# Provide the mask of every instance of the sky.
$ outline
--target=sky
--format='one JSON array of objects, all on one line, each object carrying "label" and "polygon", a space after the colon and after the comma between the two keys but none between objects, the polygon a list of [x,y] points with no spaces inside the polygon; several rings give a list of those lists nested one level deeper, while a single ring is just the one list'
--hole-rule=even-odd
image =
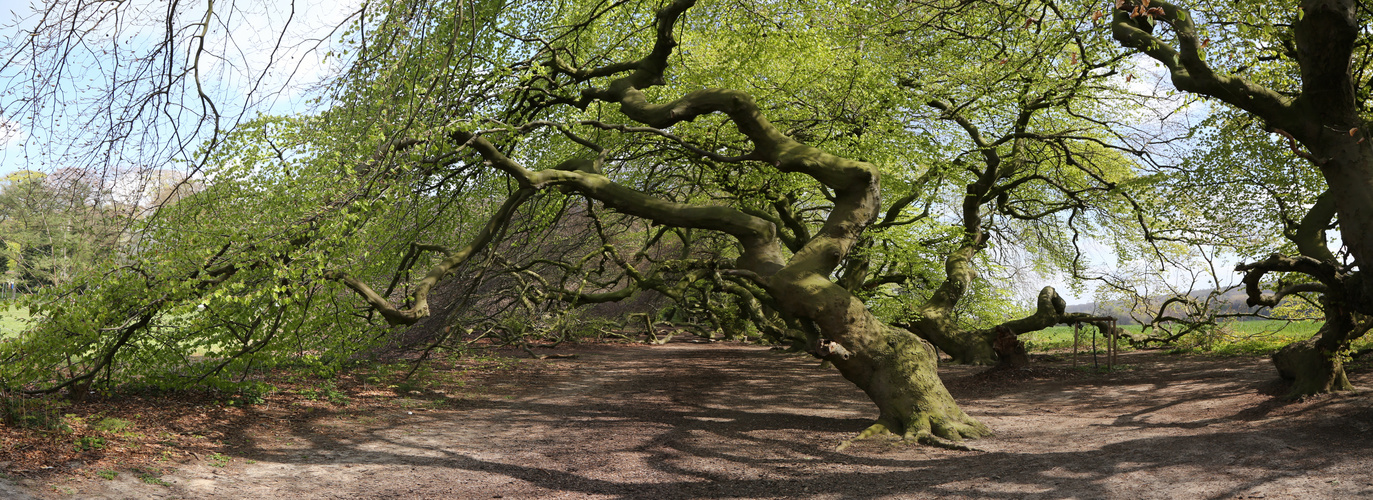
[{"label": "sky", "polygon": [[[23,14],[29,10],[29,0],[0,0],[0,31],[0,35],[7,36],[16,32],[17,28],[13,26],[17,19],[22,18]],[[0,158],[4,158],[4,151],[12,144],[21,142],[27,138],[26,132],[16,124],[0,116]],[[11,162],[0,162],[0,176],[15,170],[8,164]]]},{"label": "sky", "polygon": [[[0,175],[23,168],[46,171],[66,167],[134,170],[147,168],[147,158],[175,158],[178,154],[156,150],[156,144],[189,144],[192,148],[215,127],[202,127],[198,136],[184,136],[201,112],[193,85],[172,92],[172,104],[154,107],[155,112],[142,114],[129,130],[133,137],[145,139],[114,151],[114,158],[73,158],[67,145],[89,152],[83,145],[108,140],[98,134],[124,118],[117,111],[129,101],[117,102],[105,113],[98,100],[112,90],[110,73],[119,68],[121,81],[126,81],[130,61],[162,38],[161,25],[130,20],[161,15],[166,3],[155,0],[128,0],[121,4],[122,24],[117,31],[109,21],[84,32],[85,42],[67,55],[68,66],[60,78],[44,81],[12,68],[0,76],[0,90],[53,89],[59,97],[40,110],[20,110],[9,95],[0,96]],[[311,85],[330,73],[332,64],[324,58],[332,27],[344,23],[359,2],[320,0],[237,0],[215,3],[216,15],[205,44],[207,55],[200,62],[201,81],[223,118],[218,128],[225,130],[241,119],[251,119],[256,113],[289,114],[310,111],[306,98]],[[6,40],[25,36],[23,28],[37,24],[28,0],[0,0],[0,36]],[[190,61],[196,30],[182,29],[175,49],[178,62]],[[205,2],[184,2],[176,25],[189,26],[198,21]],[[123,49],[122,62],[114,60],[113,45]],[[150,87],[135,87],[131,95],[144,95]],[[182,151],[179,156],[186,159],[194,153]],[[35,127],[35,116],[43,117]]]}]

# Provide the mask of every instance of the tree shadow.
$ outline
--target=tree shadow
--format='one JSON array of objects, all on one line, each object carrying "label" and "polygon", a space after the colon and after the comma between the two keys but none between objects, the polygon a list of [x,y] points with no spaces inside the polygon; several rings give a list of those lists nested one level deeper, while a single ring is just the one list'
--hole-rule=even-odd
[{"label": "tree shadow", "polygon": [[[1206,374],[1174,373],[1173,393],[1165,401],[1146,393],[1128,395],[1121,412],[1095,427],[1149,434],[1094,446],[1013,445],[1014,435],[985,442],[990,452],[955,452],[881,441],[863,442],[843,452],[834,451],[839,441],[863,429],[875,415],[863,395],[836,375],[803,360],[742,348],[666,351],[660,356],[604,356],[587,362],[602,369],[585,377],[560,376],[540,380],[546,390],[526,398],[467,401],[460,409],[396,415],[351,436],[313,430],[327,424],[321,417],[302,423],[292,435],[314,454],[254,444],[234,452],[260,462],[300,465],[429,468],[437,478],[499,478],[514,497],[557,493],[625,498],[686,498],[807,497],[847,498],[971,496],[993,498],[1155,496],[1159,491],[1118,486],[1120,478],[1149,476],[1143,485],[1205,483],[1207,487],[1182,496],[1228,498],[1308,473],[1367,465],[1368,436],[1276,419],[1251,418],[1257,405],[1224,416],[1169,423],[1150,422],[1145,417],[1185,405],[1252,394],[1256,383],[1249,379],[1203,384]],[[1068,392],[1051,401],[1066,411],[1101,411],[1102,399],[1077,394],[1141,381],[1070,380]],[[1030,383],[1005,388],[996,400],[1005,405],[995,418],[1013,418],[1040,403],[1046,389],[1060,385]],[[1293,415],[1331,411],[1364,419],[1371,413],[1311,404]],[[450,484],[443,486],[457,496],[502,494],[506,491],[469,490]],[[1177,389],[1184,381],[1208,388],[1200,394]],[[386,486],[374,486],[365,493],[386,496]],[[991,415],[982,405],[972,403],[975,416]]]}]

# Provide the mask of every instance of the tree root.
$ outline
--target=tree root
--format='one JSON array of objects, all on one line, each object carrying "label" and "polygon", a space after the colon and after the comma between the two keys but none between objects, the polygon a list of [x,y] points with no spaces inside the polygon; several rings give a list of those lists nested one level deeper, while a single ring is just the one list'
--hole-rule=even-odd
[{"label": "tree root", "polygon": [[973,447],[962,442],[939,437],[928,431],[920,431],[912,437],[906,437],[905,440],[913,440],[921,444],[952,450],[963,451],[975,451],[980,452],[985,450]]},{"label": "tree root", "polygon": [[578,357],[577,354],[552,354],[542,355],[534,353],[527,344],[521,346],[525,352],[535,359],[541,360],[556,359],[574,359]]},{"label": "tree root", "polygon": [[881,422],[876,422],[851,439],[843,441],[836,447],[835,451],[842,451],[857,441],[885,437],[898,437],[900,441],[911,442],[952,450],[963,451],[985,451],[966,444],[959,433],[950,429],[944,429],[955,438],[944,437],[937,435],[929,429],[915,426],[904,434],[899,436],[890,430],[887,425]]}]

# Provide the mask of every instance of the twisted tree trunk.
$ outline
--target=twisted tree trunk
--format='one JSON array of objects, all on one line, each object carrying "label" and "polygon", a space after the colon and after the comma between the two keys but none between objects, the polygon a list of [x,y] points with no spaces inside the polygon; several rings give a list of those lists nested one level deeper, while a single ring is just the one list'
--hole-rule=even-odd
[{"label": "twisted tree trunk", "polygon": [[[955,363],[990,365],[1017,361],[1004,359],[997,351],[998,329],[1008,330],[1015,336],[1042,330],[1058,324],[1065,324],[1083,320],[1091,316],[1084,313],[1065,313],[1066,304],[1053,287],[1047,285],[1039,293],[1035,312],[1026,317],[1008,321],[986,329],[961,329],[948,316],[948,309],[932,307],[927,304],[918,320],[902,326],[933,343],[950,356]],[[1108,334],[1117,335],[1121,332],[1112,332]],[[946,282],[945,287],[952,287]]]},{"label": "twisted tree trunk", "polygon": [[1350,390],[1354,389],[1346,376],[1343,365],[1351,341],[1363,333],[1356,324],[1354,314],[1338,304],[1333,304],[1327,299],[1325,307],[1326,321],[1314,336],[1306,340],[1292,343],[1282,348],[1271,357],[1281,378],[1294,382],[1287,397],[1296,398],[1311,395]]},{"label": "twisted tree trunk", "polygon": [[[748,279],[770,294],[778,310],[794,321],[811,323],[820,336],[840,346],[825,356],[845,377],[866,392],[880,410],[880,418],[863,436],[889,432],[930,444],[961,448],[961,440],[989,435],[989,429],[960,410],[938,377],[934,348],[914,335],[888,326],[872,315],[863,302],[829,278],[878,215],[880,204],[880,176],[877,168],[869,163],[839,157],[791,139],[772,125],[747,93],[729,89],[701,89],[665,103],[650,102],[644,90],[661,84],[669,55],[677,45],[672,32],[676,20],[695,1],[676,0],[657,14],[657,37],[650,53],[641,60],[598,68],[576,68],[556,58],[547,64],[556,74],[579,83],[602,77],[614,77],[603,87],[583,88],[578,106],[585,107],[596,101],[616,104],[626,117],[659,130],[709,114],[724,114],[755,148],[751,153],[739,158],[723,158],[702,150],[695,151],[719,163],[764,164],[781,172],[805,173],[833,193],[833,206],[821,228],[787,259],[775,224],[732,207],[694,205],[665,200],[620,185],[593,168],[558,168],[533,172],[505,155],[483,136],[460,132],[453,139],[477,150],[490,165],[512,177],[523,189],[541,189],[554,186],[594,199],[617,211],[665,225],[713,230],[732,235],[741,249],[732,277]],[[387,308],[383,300],[373,300],[374,307]]]}]

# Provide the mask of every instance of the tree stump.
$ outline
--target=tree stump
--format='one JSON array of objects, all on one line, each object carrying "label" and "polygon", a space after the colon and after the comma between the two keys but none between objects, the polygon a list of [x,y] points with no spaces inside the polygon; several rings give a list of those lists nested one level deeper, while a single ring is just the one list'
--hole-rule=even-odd
[{"label": "tree stump", "polygon": [[997,353],[999,360],[995,369],[1010,369],[1027,367],[1029,363],[1028,355],[1025,349],[1024,344],[1010,328],[1003,325],[995,328],[996,337],[993,343],[993,350]]}]

